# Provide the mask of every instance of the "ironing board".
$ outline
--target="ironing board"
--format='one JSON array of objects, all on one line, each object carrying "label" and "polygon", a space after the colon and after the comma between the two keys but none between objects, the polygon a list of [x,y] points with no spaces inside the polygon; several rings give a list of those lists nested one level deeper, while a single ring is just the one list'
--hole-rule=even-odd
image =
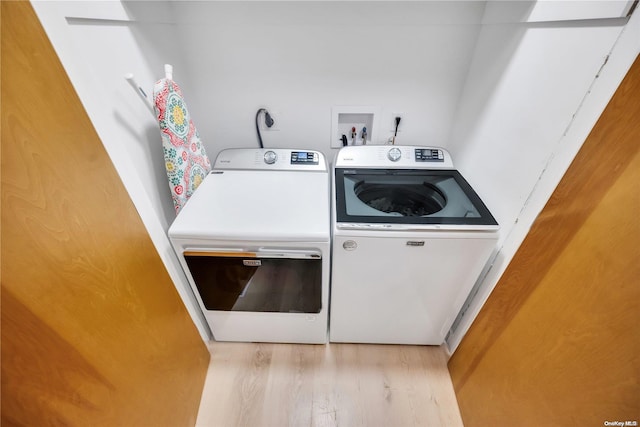
[{"label": "ironing board", "polygon": [[166,172],[176,214],[180,211],[211,169],[210,161],[190,116],[180,88],[172,79],[165,78],[158,81],[154,86],[154,111],[160,127],[162,140]]}]

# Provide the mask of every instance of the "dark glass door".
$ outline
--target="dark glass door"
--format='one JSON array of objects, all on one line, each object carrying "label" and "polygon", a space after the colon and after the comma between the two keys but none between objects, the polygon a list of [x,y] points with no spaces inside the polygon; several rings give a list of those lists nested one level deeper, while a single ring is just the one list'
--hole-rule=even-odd
[{"label": "dark glass door", "polygon": [[266,257],[253,253],[236,254],[200,251],[185,251],[184,257],[202,300],[207,310],[258,312],[303,313],[319,313],[322,307],[321,283],[322,277],[322,260],[319,253],[297,254],[290,258],[280,257]]}]

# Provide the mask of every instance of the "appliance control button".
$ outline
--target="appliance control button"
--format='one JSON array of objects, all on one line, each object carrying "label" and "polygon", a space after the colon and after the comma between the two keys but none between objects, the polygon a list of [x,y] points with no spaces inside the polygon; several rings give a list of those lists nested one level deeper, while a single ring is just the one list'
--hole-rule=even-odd
[{"label": "appliance control button", "polygon": [[273,151],[270,150],[270,151],[265,152],[264,157],[264,162],[267,164],[272,164],[276,162],[277,158],[277,154]]},{"label": "appliance control button", "polygon": [[348,240],[343,243],[343,248],[348,251],[352,251],[356,249],[358,245],[357,244],[355,241],[351,240]]},{"label": "appliance control button", "polygon": [[399,148],[392,148],[388,151],[387,155],[388,159],[394,162],[398,161],[401,157],[401,152]]}]

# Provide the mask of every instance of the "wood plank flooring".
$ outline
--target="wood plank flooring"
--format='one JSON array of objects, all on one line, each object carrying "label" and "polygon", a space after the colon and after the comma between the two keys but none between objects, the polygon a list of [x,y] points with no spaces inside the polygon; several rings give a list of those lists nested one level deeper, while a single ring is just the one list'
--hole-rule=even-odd
[{"label": "wood plank flooring", "polygon": [[242,426],[258,427],[269,426],[347,426],[351,427],[364,426],[463,426],[448,370],[446,353],[441,347],[425,346],[343,344],[311,345],[254,343],[232,343],[212,342],[209,346],[212,355],[196,425],[197,427]]}]

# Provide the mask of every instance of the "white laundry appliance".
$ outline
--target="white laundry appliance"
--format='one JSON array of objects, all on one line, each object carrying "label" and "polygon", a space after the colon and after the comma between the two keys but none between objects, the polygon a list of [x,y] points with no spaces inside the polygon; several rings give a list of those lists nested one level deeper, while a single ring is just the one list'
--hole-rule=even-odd
[{"label": "white laundry appliance", "polygon": [[228,149],[217,156],[213,169],[178,215],[168,233],[195,295],[216,340],[223,341],[309,343],[323,343],[327,342],[330,268],[330,180],[324,155],[316,151],[281,149]]},{"label": "white laundry appliance", "polygon": [[332,187],[333,206],[332,211],[333,236],[330,330],[330,342],[440,345],[474,284],[489,259],[497,241],[499,226],[483,202],[453,165],[452,159],[446,150],[435,147],[366,145],[344,147],[338,152],[333,169],[334,175]]}]

